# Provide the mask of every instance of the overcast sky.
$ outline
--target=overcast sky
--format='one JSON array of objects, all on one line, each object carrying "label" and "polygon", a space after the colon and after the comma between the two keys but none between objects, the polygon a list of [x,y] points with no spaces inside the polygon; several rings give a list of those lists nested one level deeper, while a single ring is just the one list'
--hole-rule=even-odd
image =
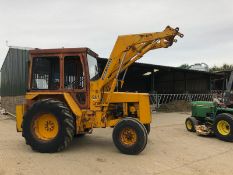
[{"label": "overcast sky", "polygon": [[167,49],[161,49],[152,51],[144,56],[145,57],[139,61],[148,63],[172,66],[178,66],[184,63],[192,64],[197,63],[204,62],[210,65],[220,65],[224,63],[233,64],[233,0],[0,0],[0,64],[1,66],[8,49],[6,42],[11,46],[15,46],[39,48],[81,47],[88,47],[99,54],[100,57],[108,57],[118,35],[161,31],[168,25],[175,27],[179,27],[181,32],[185,35],[183,39],[178,39],[178,43]]}]

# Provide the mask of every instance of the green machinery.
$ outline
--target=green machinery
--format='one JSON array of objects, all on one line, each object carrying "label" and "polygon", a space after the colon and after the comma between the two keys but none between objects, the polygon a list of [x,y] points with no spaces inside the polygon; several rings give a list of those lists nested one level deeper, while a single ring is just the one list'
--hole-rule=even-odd
[{"label": "green machinery", "polygon": [[231,108],[225,108],[220,106],[214,102],[200,101],[194,101],[196,102],[192,102],[192,116],[187,118],[185,122],[186,127],[188,131],[193,132],[197,132],[198,135],[214,135],[218,138],[225,141],[233,142],[233,109]]}]

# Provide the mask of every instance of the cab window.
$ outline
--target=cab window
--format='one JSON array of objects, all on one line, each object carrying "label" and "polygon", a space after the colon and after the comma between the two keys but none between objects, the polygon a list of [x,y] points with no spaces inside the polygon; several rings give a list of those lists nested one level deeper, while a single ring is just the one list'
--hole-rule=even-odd
[{"label": "cab window", "polygon": [[82,64],[79,56],[67,56],[65,57],[64,58],[64,85],[65,89],[83,89],[84,87],[84,72]]},{"label": "cab window", "polygon": [[33,58],[32,73],[32,89],[37,89],[44,90],[48,89],[49,90],[54,90],[59,89],[60,85],[60,76],[59,61],[59,57],[35,57],[37,58]]}]

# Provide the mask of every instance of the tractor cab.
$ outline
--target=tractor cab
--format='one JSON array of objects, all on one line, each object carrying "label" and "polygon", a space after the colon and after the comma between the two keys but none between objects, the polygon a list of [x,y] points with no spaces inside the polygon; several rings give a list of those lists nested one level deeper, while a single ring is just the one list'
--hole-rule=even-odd
[{"label": "tractor cab", "polygon": [[81,108],[87,108],[89,105],[88,99],[89,93],[89,82],[92,80],[98,79],[99,73],[97,61],[98,55],[89,49],[87,48],[79,48],[75,49],[44,49],[42,50],[38,49],[30,51],[30,63],[29,86],[28,91],[33,92],[37,91],[44,92],[67,92],[71,94]]}]

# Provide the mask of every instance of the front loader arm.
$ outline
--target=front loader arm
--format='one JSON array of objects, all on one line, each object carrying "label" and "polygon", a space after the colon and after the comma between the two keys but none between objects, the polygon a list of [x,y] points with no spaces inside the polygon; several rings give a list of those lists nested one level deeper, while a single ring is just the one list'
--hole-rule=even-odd
[{"label": "front loader arm", "polygon": [[[124,71],[126,71],[129,66],[139,59],[146,53],[151,50],[161,48],[167,48],[171,46],[176,40],[175,38],[177,35],[182,38],[183,34],[179,33],[179,28],[174,29],[168,26],[167,26],[164,31],[160,32],[129,35],[125,35],[119,36],[116,42],[109,59],[102,74],[100,79],[91,83],[91,99],[95,109],[101,107],[102,114],[101,115],[101,121],[106,121],[106,116],[111,99],[111,97],[117,85],[118,81],[119,74]],[[105,92],[105,96],[103,95]]]},{"label": "front loader arm", "polygon": [[110,83],[111,85],[111,89],[113,89],[114,90],[116,85],[112,86],[112,82],[114,85],[114,83],[113,79],[117,79],[119,74],[125,70],[133,63],[139,59],[146,53],[151,50],[161,48],[166,48],[170,47],[173,43],[174,42],[176,42],[175,36],[179,35],[182,39],[183,35],[179,32],[179,28],[174,29],[168,26],[167,26],[164,31],[160,32],[150,33],[139,34],[129,35],[125,35],[119,36],[116,42],[109,59],[104,70],[102,75],[98,82],[99,89],[101,89],[106,85]]}]

